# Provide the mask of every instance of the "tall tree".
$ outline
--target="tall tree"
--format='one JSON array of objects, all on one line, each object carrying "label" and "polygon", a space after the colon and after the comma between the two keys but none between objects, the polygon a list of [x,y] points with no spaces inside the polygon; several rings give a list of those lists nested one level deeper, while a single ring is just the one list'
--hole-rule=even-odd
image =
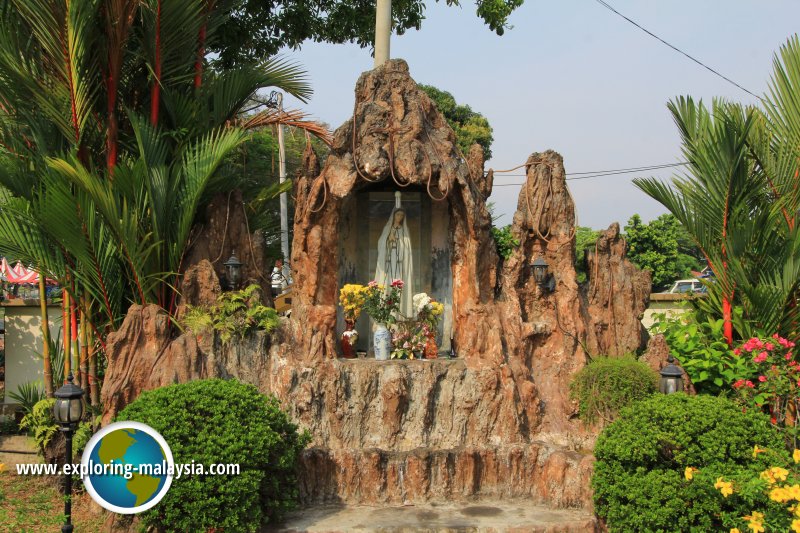
[{"label": "tall tree", "polygon": [[628,247],[628,259],[640,268],[651,272],[653,290],[656,292],[667,288],[674,280],[689,277],[693,270],[700,270],[701,264],[694,256],[689,254],[695,251],[687,248],[685,231],[676,218],[670,214],[661,215],[656,219],[646,224],[642,222],[641,217],[635,213],[629,220],[624,229]]},{"label": "tall tree", "polygon": [[492,157],[491,146],[493,140],[492,129],[487,119],[481,114],[472,110],[469,105],[458,104],[452,94],[429,85],[418,85],[432,99],[455,133],[458,145],[463,154],[468,154],[470,147],[476,142],[483,148],[486,161]]},{"label": "tall tree", "polygon": [[[353,42],[362,47],[372,47],[375,28],[375,3],[350,0],[312,0],[301,2],[278,0],[267,2],[263,0],[246,0],[230,9],[231,15],[219,28],[215,39],[209,40],[208,49],[216,55],[216,62],[226,67],[258,60],[273,55],[285,47],[298,48],[306,41],[337,43]],[[523,4],[523,0],[476,0],[476,15],[483,20],[490,29],[501,36],[509,27],[508,20],[512,12]],[[411,28],[419,30],[425,17],[426,2],[419,0],[393,0],[392,5],[392,24],[394,32],[401,35]],[[446,0],[447,5],[460,7],[458,0]]]}]

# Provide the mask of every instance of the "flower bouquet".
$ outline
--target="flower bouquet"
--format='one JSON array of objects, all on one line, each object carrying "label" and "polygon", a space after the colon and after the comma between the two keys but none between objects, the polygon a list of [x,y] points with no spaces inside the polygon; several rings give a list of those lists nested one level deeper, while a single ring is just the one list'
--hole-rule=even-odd
[{"label": "flower bouquet", "polygon": [[360,315],[365,302],[365,296],[367,288],[362,285],[354,284],[347,284],[340,289],[339,302],[342,307],[346,326],[345,330],[342,334],[340,344],[342,349],[342,353],[345,358],[355,358],[355,345],[358,339],[358,333],[355,329],[355,323]]},{"label": "flower bouquet", "polygon": [[392,341],[388,326],[396,322],[398,313],[402,289],[404,284],[402,280],[396,279],[387,287],[373,280],[367,285],[365,293],[364,309],[377,324],[375,332],[373,345],[376,359],[381,360],[388,360],[391,350]]},{"label": "flower bouquet", "polygon": [[424,354],[425,358],[432,359],[436,358],[438,354],[438,349],[436,341],[436,332],[444,312],[444,305],[434,300],[425,293],[418,293],[413,296],[412,301],[417,318],[418,324],[418,329],[421,336],[425,338]]}]

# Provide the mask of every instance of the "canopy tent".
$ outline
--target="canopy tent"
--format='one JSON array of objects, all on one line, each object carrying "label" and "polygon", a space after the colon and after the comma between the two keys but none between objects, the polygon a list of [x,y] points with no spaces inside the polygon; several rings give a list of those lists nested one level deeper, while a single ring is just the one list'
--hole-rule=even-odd
[{"label": "canopy tent", "polygon": [[[13,284],[35,284],[39,282],[39,274],[34,270],[28,270],[19,260],[14,267],[11,267],[6,258],[4,256],[0,261],[0,279]],[[55,284],[54,280],[46,279],[47,284]]]}]

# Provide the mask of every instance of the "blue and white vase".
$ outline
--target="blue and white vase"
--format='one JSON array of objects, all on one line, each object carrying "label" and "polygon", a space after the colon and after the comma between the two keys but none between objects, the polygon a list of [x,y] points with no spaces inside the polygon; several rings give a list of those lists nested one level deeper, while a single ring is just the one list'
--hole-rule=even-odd
[{"label": "blue and white vase", "polygon": [[376,360],[388,360],[392,349],[391,334],[386,325],[382,323],[378,323],[373,336],[373,347]]}]

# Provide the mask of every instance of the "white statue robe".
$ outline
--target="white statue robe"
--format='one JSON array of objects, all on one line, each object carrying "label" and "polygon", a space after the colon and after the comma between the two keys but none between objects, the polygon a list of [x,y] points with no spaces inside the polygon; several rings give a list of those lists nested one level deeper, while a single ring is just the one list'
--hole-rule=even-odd
[{"label": "white statue robe", "polygon": [[[394,218],[397,211],[402,209],[398,195],[396,205],[384,227],[378,242],[378,256],[376,268],[375,281],[388,287],[394,279],[400,279],[404,282],[399,309],[401,314],[407,318],[414,317],[413,306],[414,283],[413,274],[413,263],[411,241],[405,216],[400,227],[394,227]],[[393,234],[395,236],[393,242],[388,238]]]}]

